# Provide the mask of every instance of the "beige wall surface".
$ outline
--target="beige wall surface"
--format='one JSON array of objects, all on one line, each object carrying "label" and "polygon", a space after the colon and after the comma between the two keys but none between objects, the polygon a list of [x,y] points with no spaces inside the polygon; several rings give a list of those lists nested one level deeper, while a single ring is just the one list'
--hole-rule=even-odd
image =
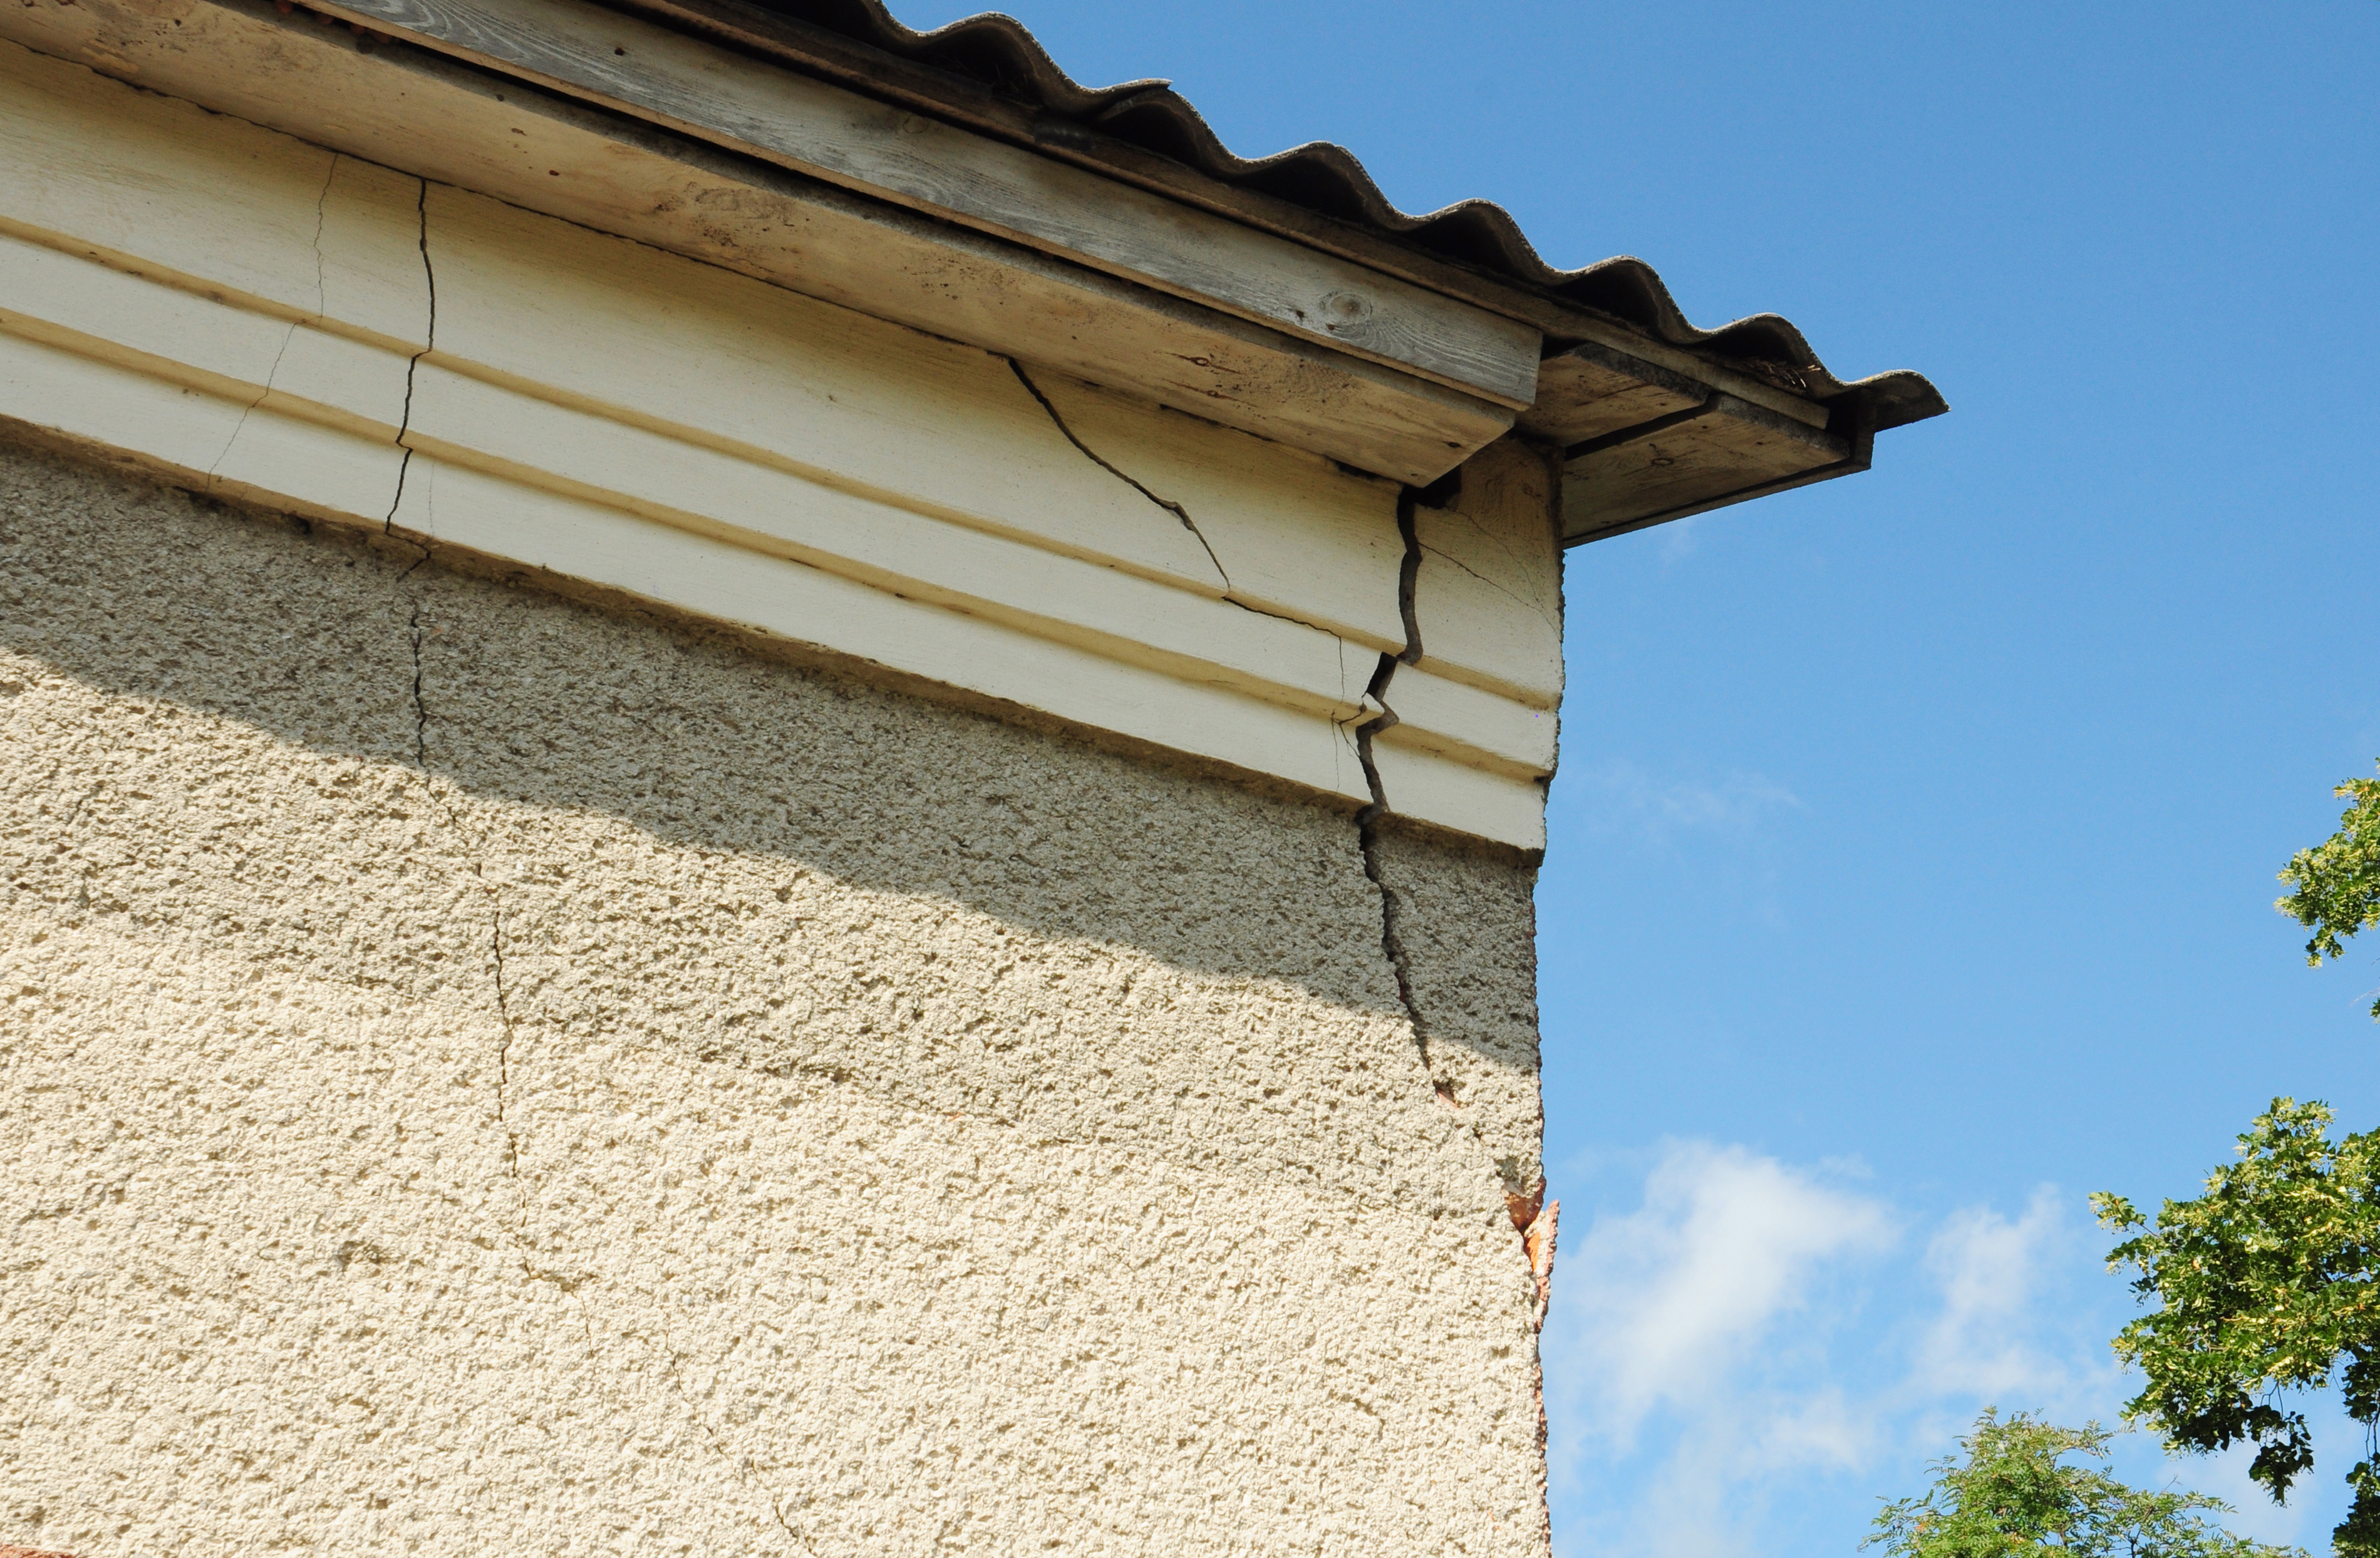
[{"label": "beige wall surface", "polygon": [[0,449],[0,1185],[10,1236],[0,1295],[0,1540],[93,1557],[141,1553],[1544,1553],[1533,1279],[1506,1202],[1537,1174],[1529,870],[1504,854],[1390,834],[1364,851],[1353,818],[771,660],[743,646],[448,569],[410,545],[241,513],[29,448]]}]

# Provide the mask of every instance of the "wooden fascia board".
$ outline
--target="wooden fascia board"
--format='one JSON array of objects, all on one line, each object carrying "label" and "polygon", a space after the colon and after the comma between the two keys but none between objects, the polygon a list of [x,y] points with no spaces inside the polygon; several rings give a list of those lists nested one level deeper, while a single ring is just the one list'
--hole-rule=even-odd
[{"label": "wooden fascia board", "polygon": [[1800,488],[1864,472],[1871,467],[1872,435],[1867,435],[1857,453],[1840,461],[1802,473],[1753,485],[1702,501],[1616,522],[1576,534],[1566,534],[1560,542],[1565,550],[1616,537]]},{"label": "wooden fascia board", "polygon": [[747,57],[682,31],[577,0],[323,0],[315,8],[463,59],[833,183],[1036,248],[1519,410],[1533,402],[1539,332],[1517,321],[1098,174]]},{"label": "wooden fascia board", "polygon": [[[6,42],[0,54],[0,417],[146,467],[194,490],[432,542],[796,642],[868,675],[957,693],[1292,784],[1527,850],[1538,847],[1561,680],[1549,464],[1513,439],[1466,465],[1452,507],[1412,513],[1396,487],[1297,452],[674,253],[352,155]],[[121,58],[183,71],[222,60],[219,11],[194,6],[162,35],[187,51]],[[1373,686],[1383,653],[1433,644],[1398,677],[1396,717],[1374,785],[1354,731],[1390,707]],[[347,30],[303,24],[275,58],[285,103],[313,44]],[[464,145],[521,144],[491,118]],[[541,176],[549,150],[530,136],[518,161]],[[46,14],[71,18],[114,0],[81,0]]]},{"label": "wooden fascia board", "polygon": [[[1027,352],[1070,371],[1111,379],[1169,404],[1288,441],[1402,479],[1427,481],[1497,434],[1493,423],[1454,401],[1439,407],[1397,407],[1406,415],[1382,416],[1378,407],[1369,404],[1386,393],[1388,400],[1396,400],[1394,382],[1341,384],[1336,390],[1321,380],[1378,380],[1380,375],[1363,372],[1366,361],[1380,362],[1381,354],[1364,355],[1362,348],[1345,340],[1307,332],[1302,339],[1330,342],[1321,347],[1326,358],[1335,356],[1339,361],[1316,360],[1313,349],[1281,351],[1277,348],[1301,337],[1293,332],[1281,332],[1269,351],[1260,340],[1229,344],[1233,356],[1253,355],[1280,362],[1270,375],[1293,383],[1305,382],[1317,405],[1302,408],[1256,406],[1261,414],[1246,417],[1233,415],[1233,385],[1212,383],[1178,383],[1143,372],[1117,371],[1115,365],[1085,360],[1082,356]],[[1368,269],[1398,268],[1413,277],[1415,288],[1439,287],[1449,299],[1458,296],[1451,277],[1472,284],[1462,289],[1474,295],[1460,301],[1491,312],[1500,308],[1538,322],[1538,327],[1570,339],[1591,341],[1652,366],[1664,373],[1676,374],[1809,426],[1824,427],[1828,419],[1828,408],[1716,365],[1703,357],[1656,340],[1624,325],[1604,320],[1589,311],[1560,304],[1461,272],[1411,250],[1374,239],[1333,221],[1252,192],[1233,190],[1162,159],[1138,153],[1139,162],[1169,167],[1176,175],[1159,191],[1166,198],[1160,202],[1179,211],[1183,200],[1196,206],[1202,192],[1208,206],[1227,208],[1221,213],[1230,219],[1215,226],[1213,232],[1234,232],[1256,242],[1258,226],[1289,241],[1269,247],[1269,255],[1345,251]],[[740,58],[677,34],[666,33],[649,23],[577,4],[577,0],[478,0],[487,6],[525,5],[576,6],[580,19],[607,18],[619,26],[643,30],[647,41],[708,49],[719,57],[710,63],[730,71],[738,80],[756,79],[782,85],[790,82],[810,86],[845,100],[845,106],[868,101],[821,83],[806,82],[773,65]],[[1012,139],[1025,139],[1027,129],[1026,111],[978,91],[971,95],[959,92],[937,72],[924,72],[930,81],[907,81],[905,91],[887,94],[900,102],[922,102],[929,96],[929,85],[945,98],[957,98],[962,111],[956,115],[962,122],[979,125],[989,132]],[[407,16],[434,31],[436,24],[415,0],[348,0],[346,5],[327,4],[321,8],[327,14],[343,14],[360,19],[360,26],[399,25]],[[629,113],[637,121],[660,127],[671,117],[601,92],[580,90],[563,83],[567,100],[586,103],[599,112]],[[1215,379],[1230,379],[1220,355],[1197,343],[1184,350],[1159,354],[1169,360],[1160,365],[1172,373],[1195,379],[1196,369],[1213,368]],[[484,52],[408,29],[405,36],[418,39],[425,45],[443,48],[443,55],[504,74],[509,68],[515,80],[521,80],[522,69],[487,57]],[[735,140],[680,116],[660,133],[677,135],[683,143],[720,147],[731,158],[739,154],[730,147]],[[1139,176],[1139,183],[1155,186],[1150,168],[1121,169],[1109,165],[1110,157],[1086,162],[1088,180],[1111,184],[1119,176]],[[1400,437],[1399,424],[1416,415],[1423,427],[1433,426],[1446,436],[1432,438],[1425,434],[1418,448],[1409,447],[1382,450]],[[1316,435],[1314,430],[1297,426],[1301,420],[1327,419],[1334,415],[1351,426],[1352,436]],[[1407,380],[1414,398],[1427,403],[1430,385],[1445,383],[1451,376],[1442,372],[1431,377],[1424,367]],[[500,45],[508,38],[517,53],[534,52],[517,27],[502,36],[485,27],[473,35],[480,43],[494,36]],[[1014,238],[1015,252],[1006,258],[1011,261],[1059,247],[1038,241],[1033,234]],[[846,58],[837,61],[844,76],[857,76],[864,62],[857,55],[862,53],[843,40]],[[445,26],[470,30],[466,25],[476,13],[450,9],[437,14],[447,18]],[[1068,149],[1045,133],[1037,151],[1057,157],[1065,157]],[[578,65],[593,60],[589,75],[603,72],[603,58],[581,49]],[[530,198],[528,204],[584,220],[580,212],[560,210],[555,203]],[[1121,267],[1084,265],[1078,268],[1098,275],[1113,274],[1124,281]],[[386,156],[403,165],[420,165],[383,148],[370,148],[364,153]],[[730,41],[748,46],[761,37],[755,24]],[[672,20],[684,27],[692,14],[681,2],[669,11]],[[1516,380],[1512,393],[1493,403],[1512,409],[1528,409],[1525,404],[1516,407],[1520,395]],[[990,225],[978,223],[970,227],[953,227],[956,232],[977,231],[997,244]],[[821,54],[829,53],[821,37],[801,39],[803,45]],[[843,293],[820,293],[865,308],[868,301]],[[1224,268],[1196,266],[1204,286]],[[1193,303],[1191,291],[1179,285],[1162,291]],[[1354,423],[1369,423],[1386,436],[1366,437]],[[980,337],[985,344],[1010,350],[1016,342]],[[1244,321],[1263,310],[1243,306],[1234,312]],[[863,182],[846,177],[836,187],[860,191]],[[312,129],[278,118],[271,120],[303,133],[314,133]],[[916,319],[928,329],[946,328],[944,320]],[[1536,388],[1534,359],[1529,366],[1529,391],[1533,398]],[[1389,368],[1392,376],[1413,370],[1415,365],[1409,363]],[[1227,301],[1206,295],[1194,302],[1193,307]],[[898,84],[906,79],[901,70],[880,72]],[[915,319],[896,307],[884,309],[890,317]],[[1334,234],[1345,241],[1334,246],[1315,242]],[[773,278],[800,288],[802,279],[782,275]],[[668,153],[688,161],[684,144]],[[769,166],[785,166],[782,157],[760,163]],[[890,209],[926,211],[923,203]],[[1052,255],[1051,262],[1063,269],[1070,262]],[[1103,139],[1075,131],[1075,139]],[[710,17],[710,30],[720,30],[716,17]],[[783,40],[777,38],[775,53],[784,54]],[[394,57],[407,53],[400,48],[385,51]],[[1416,294],[1409,290],[1402,295],[1409,303]],[[900,125],[894,126],[893,139],[900,139]],[[1350,289],[1340,289],[1342,297],[1354,295]],[[317,138],[331,141],[335,137],[317,134]],[[529,76],[552,75],[528,69]],[[1121,144],[1117,142],[1107,149],[1113,153]],[[946,103],[940,105],[946,115],[951,112]],[[1204,192],[1191,186],[1210,186]],[[391,11],[406,13],[392,19]],[[913,66],[907,74],[919,74]],[[301,23],[291,30],[304,30]],[[1208,331],[1209,339],[1219,332]]]},{"label": "wooden fascia board", "polygon": [[73,6],[0,7],[0,36],[336,150],[722,266],[788,288],[1097,382],[1401,481],[1427,484],[1507,429],[1511,411],[1441,385],[972,228],[958,225],[395,41],[360,54],[347,29],[277,14],[269,0],[82,0]]},{"label": "wooden fascia board", "polygon": [[[1792,434],[1819,454],[1819,464],[1775,477],[1740,473],[1734,485],[1721,481],[1719,489],[1686,501],[1601,513],[1573,526],[1567,495],[1584,461],[1603,451],[1624,448],[1669,430],[1692,442],[1700,418],[1724,416],[1758,419],[1759,412],[1741,404],[1730,405],[1725,394],[1714,394],[1703,406],[1662,417],[1588,442],[1588,447],[1572,451],[1564,463],[1560,544],[1565,550],[1870,469],[1872,465],[1875,431],[1857,424],[1840,431]],[[1772,422],[1770,426],[1783,431],[1791,425]]]},{"label": "wooden fascia board", "polygon": [[[1185,374],[1212,369],[1216,377],[1234,380],[1230,385],[1153,381],[1145,374],[1117,370],[1113,361],[1050,349],[1050,344],[1030,339],[1030,332],[1007,337],[892,308],[876,310],[1064,368],[1150,394],[1152,398],[1407,481],[1425,482],[1495,436],[1500,428],[1488,405],[1467,411],[1457,396],[1440,407],[1427,405],[1431,393],[1448,394],[1431,380],[1376,366],[1364,357],[1330,347],[1301,346],[1297,339],[1222,313],[1207,316],[1205,334],[1186,350],[1144,350],[1138,355]],[[1822,429],[1830,421],[1829,408],[1718,368],[1706,360],[1626,329],[1564,309],[1560,327],[1605,344],[1598,356],[1649,381],[1670,380],[1703,385],[1804,427]],[[885,227],[922,222],[939,231],[911,236],[930,246],[1002,248],[1007,252],[985,257],[1011,271],[1072,272],[1056,279],[1062,291],[1070,287],[1078,303],[1084,295],[1137,290],[1137,283],[1047,254],[1042,247],[1016,243],[913,212],[912,208],[876,205],[844,185],[809,184],[810,198],[837,196],[875,207],[858,218]],[[703,162],[742,163],[747,175],[765,167],[786,176],[781,163],[762,162],[723,148],[716,138],[696,139],[660,126],[647,114],[632,121],[648,127],[645,135],[676,142],[657,153],[694,165]],[[1697,500],[1693,505],[1652,518],[1633,514],[1613,516],[1614,525],[1597,524],[1589,534],[1597,537],[1780,489],[1765,476],[1728,498]],[[1197,313],[1199,305],[1149,288],[1120,305],[1139,314]],[[357,59],[358,71],[397,65],[407,57],[454,59],[468,70],[476,68],[459,49],[424,56],[400,44],[383,51],[387,58],[370,66]],[[769,278],[868,309],[868,297],[815,284],[815,278],[781,275]],[[524,203],[584,221],[590,217],[528,192]],[[578,95],[555,102],[577,103],[581,114],[618,113]],[[752,61],[736,59],[735,66],[783,80],[786,73]],[[1196,336],[1199,320],[1186,316],[1160,328],[1184,327]],[[1253,378],[1274,380],[1270,392],[1244,393]],[[404,163],[403,154],[391,157],[387,147],[367,147],[361,151]],[[635,231],[633,235],[685,249],[667,236]],[[305,35],[310,30],[301,22],[282,24],[285,31]],[[751,271],[733,257],[701,256]],[[533,93],[513,78],[515,98]],[[1067,332],[1077,342],[1104,332]],[[412,0],[370,0],[372,4],[408,5]],[[616,18],[625,26],[650,28],[631,18]],[[615,226],[591,212],[596,225]],[[1538,415],[1551,409],[1541,403],[1531,411]],[[520,191],[503,191],[508,198],[524,199]],[[143,79],[174,90],[152,75]],[[1795,477],[1792,486],[1815,477]],[[249,10],[236,2],[225,9]],[[306,126],[284,126],[307,133]],[[1833,474],[1849,474],[1848,464]]]},{"label": "wooden fascia board", "polygon": [[732,0],[601,0],[613,8],[650,15],[788,65],[820,73],[861,93],[892,101],[1132,184],[1535,327],[1550,339],[1588,341],[1623,351],[1746,401],[1818,427],[1827,425],[1828,408],[1692,351],[1654,338],[1621,320],[1541,293],[1257,190],[1238,188],[1157,153],[1038,112],[960,76],[884,54],[832,31]]}]

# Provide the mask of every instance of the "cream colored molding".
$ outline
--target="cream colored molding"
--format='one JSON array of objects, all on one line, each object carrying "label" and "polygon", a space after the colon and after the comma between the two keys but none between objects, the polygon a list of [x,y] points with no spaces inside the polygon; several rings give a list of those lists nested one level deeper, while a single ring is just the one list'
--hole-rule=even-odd
[{"label": "cream colored molding", "polygon": [[1134,186],[746,56],[588,0],[323,0],[319,9],[472,63],[821,178],[1035,247],[1494,401],[1518,412],[1535,400],[1539,336],[1536,330],[1310,248],[1289,243]]},{"label": "cream colored molding", "polygon": [[1399,725],[1373,740],[1373,763],[1390,812],[1432,822],[1457,831],[1530,850],[1543,849],[1546,779],[1517,780],[1508,775],[1414,744],[1413,732]]},{"label": "cream colored molding", "polygon": [[1560,489],[1548,454],[1517,440],[1505,440],[1483,451],[1462,468],[1459,492],[1442,507],[1421,506],[1415,516],[1421,558],[1416,583],[1417,610],[1427,620],[1419,668],[1541,710],[1558,709],[1563,689],[1560,538],[1555,522]]},{"label": "cream colored molding", "polygon": [[[0,37],[383,164],[727,267],[816,296],[1122,390],[1396,479],[1425,484],[1505,432],[1535,380],[1538,338],[1533,329],[1305,248],[975,136],[852,96],[732,55],[679,56],[706,46],[612,13],[588,12],[586,24],[638,29],[638,51],[739,90],[831,93],[805,107],[907,156],[927,142],[959,164],[907,160],[883,176],[1000,162],[1000,211],[962,211],[869,184],[854,164],[812,177],[749,149],[750,155],[603,107],[403,47],[363,54],[346,30],[277,17],[263,0],[38,0],[0,7]],[[1073,243],[1022,233],[1035,180],[1046,170],[1065,185],[1058,204],[1086,225]],[[1162,236],[1165,253],[1131,263],[1117,243]],[[1164,220],[1126,220],[1115,199],[1164,205]],[[1340,305],[1364,317],[1365,331],[1313,318]],[[1207,294],[1245,273],[1257,292],[1232,300]],[[977,187],[968,177],[942,178],[953,201]]]},{"label": "cream colored molding", "polygon": [[[685,259],[372,166],[17,50],[0,54],[0,415],[136,456],[186,484],[246,501],[479,551],[809,646],[834,657],[1300,785],[1357,804],[1373,797],[1353,731],[1382,712],[1363,690],[1405,639],[1396,486],[1287,448]],[[1530,489],[1500,445],[1449,513],[1415,516],[1447,557],[1513,571],[1498,592],[1441,579],[1425,548],[1414,601],[1426,644],[1441,621],[1443,652],[1398,670],[1387,700],[1400,721],[1371,743],[1390,809],[1522,848],[1538,848],[1554,725],[1540,656],[1560,624],[1520,598],[1559,576],[1549,550],[1532,576],[1520,543]]]},{"label": "cream colored molding", "polygon": [[1501,771],[1516,779],[1533,779],[1551,774],[1556,755],[1558,718],[1554,710],[1532,707],[1411,665],[1399,668],[1381,700],[1397,714],[1399,722],[1379,739],[1423,747],[1485,771]]}]

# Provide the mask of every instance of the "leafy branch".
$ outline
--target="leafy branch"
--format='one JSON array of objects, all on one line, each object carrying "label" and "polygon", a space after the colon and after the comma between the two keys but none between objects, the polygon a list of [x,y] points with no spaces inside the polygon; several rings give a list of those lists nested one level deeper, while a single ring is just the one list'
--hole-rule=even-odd
[{"label": "leafy branch", "polygon": [[[1962,1454],[1932,1463],[1936,1484],[1924,1495],[1886,1504],[1864,1546],[1879,1546],[1894,1558],[2012,1558],[2024,1553],[2095,1558],[2305,1558],[2300,1550],[2276,1547],[2230,1534],[2202,1516],[2229,1507],[2207,1494],[2132,1489],[2106,1474],[2111,1433],[2094,1423],[2081,1429],[2060,1428],[2021,1411],[2004,1419],[1988,1407],[1959,1444]],[[2067,1464],[2067,1457],[2080,1455],[2085,1464]]]},{"label": "leafy branch", "polygon": [[[2380,1432],[2380,1131],[2330,1139],[2331,1110],[2281,1097],[2239,1139],[2240,1161],[2216,1169],[2197,1200],[2165,1202],[2153,1226],[2127,1199],[2101,1191],[2091,1199],[2104,1226],[2131,1236],[2108,1253],[2110,1269],[2135,1269],[2134,1292],[2163,1306],[2127,1323],[2113,1343],[2119,1356],[2143,1368],[2147,1385],[2125,1408],[2127,1417],[2157,1429],[2170,1449],[2207,1453],[2245,1443],[2257,1446],[2250,1474],[2279,1502],[2313,1461],[2312,1440],[2303,1414],[2283,1407],[2288,1393],[2324,1388],[2338,1377],[2350,1415]],[[2347,1476],[2356,1493],[2349,1517],[2333,1534],[2341,1558],[2380,1558],[2380,1473],[2370,1456]]]},{"label": "leafy branch", "polygon": [[[2295,890],[2277,900],[2276,907],[2313,932],[2305,948],[2311,966],[2342,956],[2344,939],[2380,922],[2380,778],[2346,779],[2334,793],[2354,798],[2342,815],[2340,830],[2321,845],[2298,851],[2278,876]],[[2371,1008],[2375,1021],[2380,1021],[2380,998]]]}]

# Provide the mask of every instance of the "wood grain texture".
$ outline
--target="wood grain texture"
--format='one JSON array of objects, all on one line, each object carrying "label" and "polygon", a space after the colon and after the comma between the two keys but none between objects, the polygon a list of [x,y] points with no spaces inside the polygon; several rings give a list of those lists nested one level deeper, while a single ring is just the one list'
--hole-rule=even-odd
[{"label": "wood grain texture", "polygon": [[1589,309],[1257,189],[1222,183],[1178,161],[1041,113],[978,83],[868,47],[841,34],[739,0],[619,0],[621,6],[853,87],[1124,181],[1534,326],[1551,339],[1582,341],[1618,350],[1816,427],[1826,425],[1826,408],[1700,354],[1662,342]]},{"label": "wood grain texture", "polygon": [[[0,33],[147,86],[384,164],[451,184],[1100,383],[1402,481],[1428,482],[1512,425],[1506,407],[1006,240],[934,219],[484,73],[400,43],[359,54],[346,32],[279,18],[266,0],[242,6],[195,0],[82,0],[76,6],[0,7]],[[291,199],[290,243],[302,244],[303,202]],[[274,274],[303,276],[296,259]],[[293,175],[291,189],[320,187]]]},{"label": "wood grain texture", "polygon": [[1566,539],[1612,532],[1640,520],[1844,463],[1852,454],[1851,441],[1725,395],[1714,396],[1706,414],[1637,436],[1606,435],[1608,445],[1570,458],[1563,466],[1562,528]]},{"label": "wood grain texture", "polygon": [[1540,366],[1539,400],[1516,420],[1517,430],[1558,446],[1566,446],[1641,424],[1704,402],[1714,387],[1638,357],[1590,342],[1547,358]]},{"label": "wood grain texture", "polygon": [[1825,429],[1832,416],[1828,408],[1716,362],[1603,320],[1583,315],[1569,321],[1565,332],[1582,338],[1582,344],[1601,347],[1622,357],[1633,358],[1663,369],[1684,382],[1701,384],[1812,428]]},{"label": "wood grain texture", "polygon": [[1534,401],[1538,332],[1503,318],[1109,178],[820,81],[792,75],[651,24],[576,0],[340,0],[322,8],[702,139],[716,140],[798,171],[1026,243],[1281,330],[1424,375],[1518,411]]}]

